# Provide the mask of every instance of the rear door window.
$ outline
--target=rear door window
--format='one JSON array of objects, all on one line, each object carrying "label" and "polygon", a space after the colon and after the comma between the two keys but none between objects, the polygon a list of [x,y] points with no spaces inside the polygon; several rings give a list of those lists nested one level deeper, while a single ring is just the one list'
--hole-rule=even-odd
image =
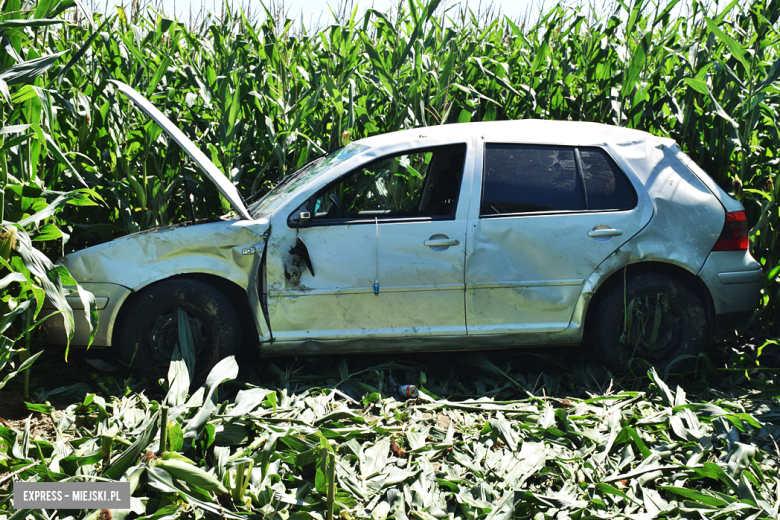
[{"label": "rear door window", "polygon": [[637,195],[629,180],[607,153],[599,148],[580,148],[559,146],[506,144],[493,143],[485,146],[482,201],[480,215],[484,217],[533,213],[592,212],[623,210],[635,207],[637,203]]},{"label": "rear door window", "polygon": [[577,211],[583,209],[581,188],[575,161],[574,148],[568,147],[507,144],[486,144],[481,216],[538,212]]}]

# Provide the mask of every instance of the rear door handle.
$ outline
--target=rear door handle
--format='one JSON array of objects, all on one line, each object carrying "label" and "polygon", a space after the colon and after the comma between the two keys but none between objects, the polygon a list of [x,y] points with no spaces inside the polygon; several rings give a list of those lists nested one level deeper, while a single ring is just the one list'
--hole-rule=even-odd
[{"label": "rear door handle", "polygon": [[594,229],[588,232],[588,236],[593,237],[604,237],[619,236],[623,234],[623,230],[611,228],[605,229]]},{"label": "rear door handle", "polygon": [[434,240],[429,239],[429,240],[424,241],[424,245],[430,247],[443,247],[456,246],[460,244],[459,240],[455,239],[432,239]]}]

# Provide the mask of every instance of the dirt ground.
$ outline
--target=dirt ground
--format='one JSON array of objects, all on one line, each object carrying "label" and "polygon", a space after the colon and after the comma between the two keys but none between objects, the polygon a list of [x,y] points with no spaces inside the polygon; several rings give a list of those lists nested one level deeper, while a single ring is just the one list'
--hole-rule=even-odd
[{"label": "dirt ground", "polygon": [[[26,419],[31,416],[30,425],[31,438],[35,439],[38,435],[44,438],[52,438],[55,434],[53,424],[50,416],[37,412],[30,412],[24,405],[23,393],[14,391],[0,390],[0,425],[7,427],[11,427],[20,431],[24,429]],[[58,418],[63,412],[60,410],[56,410],[53,415]]]},{"label": "dirt ground", "polygon": [[[30,432],[32,440],[38,437],[49,439],[55,436],[55,433],[51,417],[41,413],[28,411],[24,404],[23,394],[20,392],[5,390],[0,390],[0,427],[6,427],[13,428],[20,431],[24,431],[26,418],[31,416],[30,421]],[[5,479],[8,473],[0,473],[0,490],[6,489],[10,481]],[[55,417],[59,417],[62,413],[61,409],[54,412]]]}]

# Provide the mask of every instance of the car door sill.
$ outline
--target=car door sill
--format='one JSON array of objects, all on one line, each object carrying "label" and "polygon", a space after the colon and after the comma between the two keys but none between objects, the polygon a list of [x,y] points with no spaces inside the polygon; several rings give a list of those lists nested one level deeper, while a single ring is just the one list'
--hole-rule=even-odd
[{"label": "car door sill", "polygon": [[[364,287],[357,287],[326,289],[308,289],[304,287],[298,290],[273,290],[268,292],[270,297],[288,297],[311,296],[324,296],[348,294],[374,293],[374,286],[366,286]],[[383,286],[380,281],[381,292],[411,292],[422,291],[445,290],[458,290],[463,291],[463,284],[441,284],[419,285],[387,286]]]},{"label": "car door sill", "polygon": [[497,349],[521,347],[525,348],[532,347],[568,346],[580,344],[582,330],[578,327],[570,327],[562,331],[554,333],[544,332],[482,335],[476,336],[459,335],[447,336],[414,336],[385,338],[367,337],[357,337],[349,339],[309,339],[297,341],[275,341],[261,345],[261,356],[272,357],[299,355],[338,354],[378,354],[408,352],[428,352]]},{"label": "car door sill", "polygon": [[569,327],[569,322],[562,322],[558,323],[533,323],[511,324],[500,324],[473,326],[468,327],[468,335],[472,336],[479,335],[514,334],[552,333],[564,331]]}]

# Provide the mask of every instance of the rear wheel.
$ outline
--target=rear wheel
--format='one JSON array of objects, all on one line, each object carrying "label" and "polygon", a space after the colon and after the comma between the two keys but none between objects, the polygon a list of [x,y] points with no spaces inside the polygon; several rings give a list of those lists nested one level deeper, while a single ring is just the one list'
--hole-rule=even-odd
[{"label": "rear wheel", "polygon": [[143,290],[135,297],[123,314],[119,329],[118,343],[122,357],[140,376],[157,378],[165,376],[175,348],[179,341],[179,309],[185,312],[190,325],[196,362],[195,370],[196,378],[203,378],[218,361],[239,351],[241,339],[241,328],[237,313],[225,295],[207,283],[188,279],[174,279],[161,282]]},{"label": "rear wheel", "polygon": [[630,360],[637,358],[645,359],[660,370],[684,370],[693,363],[693,358],[678,359],[682,356],[690,355],[695,356],[709,347],[710,333],[705,307],[694,291],[683,283],[669,276],[657,274],[639,274],[629,278],[625,284],[621,282],[610,287],[596,305],[593,321],[590,325],[592,348],[605,366],[620,374],[640,366]]}]

